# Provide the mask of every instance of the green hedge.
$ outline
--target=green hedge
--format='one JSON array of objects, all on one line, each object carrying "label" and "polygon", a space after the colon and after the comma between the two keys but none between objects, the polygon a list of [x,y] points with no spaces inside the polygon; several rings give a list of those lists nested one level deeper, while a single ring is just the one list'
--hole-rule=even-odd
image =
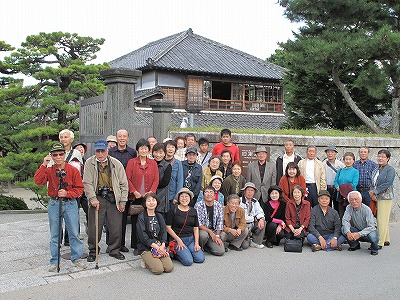
[{"label": "green hedge", "polygon": [[0,194],[0,210],[27,210],[28,208],[26,204],[23,200],[23,199],[11,196],[6,196],[2,194]]}]

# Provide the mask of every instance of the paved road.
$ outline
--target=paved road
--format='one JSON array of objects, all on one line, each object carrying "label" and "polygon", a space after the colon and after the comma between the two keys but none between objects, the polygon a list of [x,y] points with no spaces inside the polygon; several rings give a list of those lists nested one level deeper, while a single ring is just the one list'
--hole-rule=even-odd
[{"label": "paved road", "polygon": [[[79,271],[69,265],[69,261],[63,261],[61,274],[48,273],[48,230],[46,214],[23,215],[0,215],[0,299],[133,299],[147,298],[196,299],[296,299],[336,299],[340,298],[367,299],[400,299],[400,289],[399,245],[400,237],[400,223],[391,224],[392,245],[383,249],[378,256],[371,256],[367,249],[368,245],[363,242],[361,251],[347,252],[347,244],[342,252],[321,252],[312,253],[310,247],[305,246],[303,253],[284,253],[282,246],[271,249],[251,249],[241,252],[230,251],[222,257],[207,256],[204,264],[185,267],[174,261],[175,269],[172,273],[159,276],[152,275],[149,271],[140,269],[138,258],[129,253],[126,261],[120,262],[103,253],[100,258],[100,269],[95,271],[93,263],[86,271]],[[63,248],[64,253],[69,249]]]}]

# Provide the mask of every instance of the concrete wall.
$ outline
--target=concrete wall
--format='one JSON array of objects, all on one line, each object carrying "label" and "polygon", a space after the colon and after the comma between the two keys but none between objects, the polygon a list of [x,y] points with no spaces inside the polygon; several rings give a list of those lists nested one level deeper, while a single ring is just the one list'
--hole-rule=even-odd
[{"label": "concrete wall", "polygon": [[[395,168],[396,172],[396,176],[394,184],[395,198],[393,202],[391,217],[391,221],[400,221],[400,198],[399,194],[400,188],[400,139],[387,138],[365,137],[360,138],[356,137],[330,137],[308,136],[275,135],[263,134],[237,134],[233,133],[233,141],[239,146],[249,146],[264,145],[269,146],[271,156],[270,161],[275,162],[277,157],[283,153],[284,149],[284,142],[288,139],[293,140],[296,146],[295,151],[299,153],[304,158],[307,145],[315,145],[317,148],[317,157],[322,160],[326,157],[324,151],[328,145],[335,145],[338,150],[337,158],[342,160],[343,154],[348,151],[353,152],[358,160],[358,151],[361,146],[367,146],[370,150],[370,159],[376,162],[377,152],[381,149],[388,149],[391,153],[391,157],[389,164]],[[219,142],[219,133],[198,132],[194,132],[197,139],[203,136],[207,138],[210,142],[211,148],[213,144]],[[170,132],[170,137],[173,138],[180,135],[184,136],[188,132]]]}]

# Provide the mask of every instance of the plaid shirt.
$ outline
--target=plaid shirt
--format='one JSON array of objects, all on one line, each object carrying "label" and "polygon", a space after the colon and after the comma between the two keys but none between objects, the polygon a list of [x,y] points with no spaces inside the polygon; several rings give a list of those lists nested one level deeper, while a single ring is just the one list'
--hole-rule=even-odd
[{"label": "plaid shirt", "polygon": [[353,167],[359,171],[359,179],[358,183],[357,188],[367,189],[371,188],[371,176],[372,172],[378,165],[374,162],[368,159],[363,163],[359,160],[354,163]]},{"label": "plaid shirt", "polygon": [[[213,208],[213,225],[214,233],[218,230],[223,230],[223,215],[222,208],[218,201],[214,201]],[[204,201],[201,201],[196,203],[194,207],[197,211],[198,216],[199,226],[204,226],[208,228],[208,218],[207,209]]]}]

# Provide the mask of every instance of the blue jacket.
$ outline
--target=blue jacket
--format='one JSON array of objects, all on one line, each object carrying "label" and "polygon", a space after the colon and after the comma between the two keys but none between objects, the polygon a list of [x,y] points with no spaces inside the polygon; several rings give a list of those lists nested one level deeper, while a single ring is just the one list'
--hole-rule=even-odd
[{"label": "blue jacket", "polygon": [[169,186],[169,193],[168,200],[173,201],[175,197],[178,192],[183,186],[183,169],[181,161],[178,160],[174,158],[169,162],[171,164],[172,168],[171,178]]},{"label": "blue jacket", "polygon": [[336,174],[336,176],[334,182],[335,188],[337,188],[342,184],[351,183],[353,187],[353,191],[354,189],[355,191],[358,184],[359,178],[359,171],[353,167],[348,168],[344,167],[346,168],[339,169]]},{"label": "blue jacket", "polygon": [[202,166],[195,162],[190,174],[188,178],[189,172],[189,165],[187,160],[186,160],[182,162],[183,170],[183,172],[184,186],[188,188],[193,192],[194,196],[194,197],[190,203],[191,204],[189,205],[193,207],[196,202],[201,189],[202,179]]},{"label": "blue jacket", "polygon": [[393,184],[395,177],[395,171],[393,167],[389,165],[388,165],[382,169],[381,170],[379,175],[378,176],[376,183],[374,183],[374,179],[376,175],[379,171],[379,167],[373,170],[371,176],[371,182],[372,180],[371,187],[372,187],[374,192],[377,196],[378,200],[388,200],[393,199],[394,195],[393,190]]}]

